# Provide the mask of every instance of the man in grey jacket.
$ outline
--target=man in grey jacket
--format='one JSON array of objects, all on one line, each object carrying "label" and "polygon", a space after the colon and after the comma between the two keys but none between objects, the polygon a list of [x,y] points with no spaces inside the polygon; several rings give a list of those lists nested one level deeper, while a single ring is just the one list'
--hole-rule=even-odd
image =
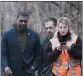
[{"label": "man in grey jacket", "polygon": [[43,70],[51,64],[47,62],[46,62],[44,58],[44,53],[49,41],[49,39],[51,39],[53,37],[56,30],[57,23],[57,19],[52,17],[47,18],[44,22],[44,27],[46,31],[47,35],[45,39],[43,40],[42,45],[42,62],[40,67],[38,71],[39,76],[42,76],[40,75]]}]

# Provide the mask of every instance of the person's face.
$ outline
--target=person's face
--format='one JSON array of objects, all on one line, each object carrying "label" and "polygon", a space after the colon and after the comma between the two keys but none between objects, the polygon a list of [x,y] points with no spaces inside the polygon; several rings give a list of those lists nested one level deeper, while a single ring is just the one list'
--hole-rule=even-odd
[{"label": "person's face", "polygon": [[62,23],[61,22],[58,26],[58,30],[60,34],[60,35],[65,36],[68,32],[68,26]]},{"label": "person's face", "polygon": [[16,23],[17,21],[17,28],[21,30],[23,30],[27,28],[28,21],[28,17],[27,16],[23,16],[19,15],[19,18],[18,16]]},{"label": "person's face", "polygon": [[48,36],[53,36],[55,32],[56,28],[54,25],[55,24],[51,21],[47,21],[49,22],[45,22],[45,28]]}]

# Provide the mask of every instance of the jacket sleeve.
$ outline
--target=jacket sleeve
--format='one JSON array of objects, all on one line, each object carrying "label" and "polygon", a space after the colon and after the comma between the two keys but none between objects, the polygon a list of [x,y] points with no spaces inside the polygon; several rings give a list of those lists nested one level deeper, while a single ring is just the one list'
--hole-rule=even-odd
[{"label": "jacket sleeve", "polygon": [[34,53],[35,57],[34,60],[33,65],[35,69],[33,70],[36,70],[38,68],[41,61],[42,55],[42,51],[41,47],[40,40],[39,36],[36,34],[36,41],[34,47],[34,51],[35,55]]},{"label": "jacket sleeve", "polygon": [[44,57],[46,61],[51,62],[56,61],[57,57],[61,54],[61,51],[57,50],[57,48],[55,48],[53,52],[52,47],[52,45],[50,41],[49,42],[44,54]]},{"label": "jacket sleeve", "polygon": [[82,60],[82,42],[80,38],[78,37],[75,45],[74,43],[68,51],[70,55],[76,59]]},{"label": "jacket sleeve", "polygon": [[8,62],[7,59],[8,55],[7,50],[7,36],[6,35],[8,34],[4,33],[2,37],[1,44],[1,65],[3,69],[8,66]]}]

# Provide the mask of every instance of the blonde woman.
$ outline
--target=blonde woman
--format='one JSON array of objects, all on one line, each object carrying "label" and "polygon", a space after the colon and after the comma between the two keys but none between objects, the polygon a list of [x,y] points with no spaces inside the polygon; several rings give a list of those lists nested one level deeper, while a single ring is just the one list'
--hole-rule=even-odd
[{"label": "blonde woman", "polygon": [[63,17],[59,18],[57,25],[58,29],[57,30],[57,34],[51,39],[50,40],[48,45],[45,51],[45,58],[48,62],[52,62],[52,72],[53,76],[81,76],[81,62],[80,62],[82,59],[82,42],[80,38],[73,32],[72,32],[71,28],[70,28],[72,24],[70,20],[71,19],[69,19],[66,17]]}]

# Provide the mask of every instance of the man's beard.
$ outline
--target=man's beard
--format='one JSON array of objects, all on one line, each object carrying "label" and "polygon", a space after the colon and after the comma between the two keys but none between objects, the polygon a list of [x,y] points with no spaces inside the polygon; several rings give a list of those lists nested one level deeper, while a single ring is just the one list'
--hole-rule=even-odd
[{"label": "man's beard", "polygon": [[50,32],[49,34],[48,32],[48,37],[51,38],[55,35],[54,34]]},{"label": "man's beard", "polygon": [[22,32],[26,31],[27,27],[27,25],[22,26],[21,24],[18,28],[19,32]]}]

